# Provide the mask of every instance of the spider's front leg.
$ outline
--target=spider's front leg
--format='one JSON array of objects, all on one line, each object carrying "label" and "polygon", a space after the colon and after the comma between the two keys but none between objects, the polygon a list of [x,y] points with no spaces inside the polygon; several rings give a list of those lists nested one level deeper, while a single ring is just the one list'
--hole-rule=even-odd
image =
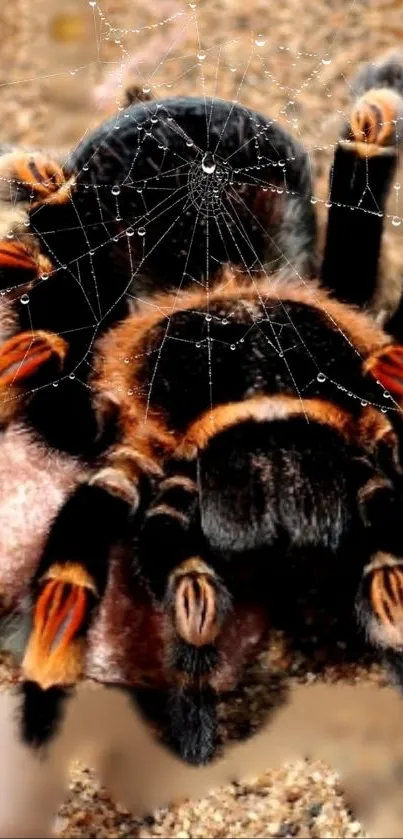
[{"label": "spider's front leg", "polygon": [[47,255],[43,253],[40,242],[31,229],[30,213],[40,205],[51,202],[63,203],[69,200],[71,183],[67,181],[59,164],[53,159],[39,152],[13,151],[0,156],[0,288],[14,288],[20,293],[22,287],[28,289],[43,277],[47,278],[53,271],[53,266]]},{"label": "spider's front leg", "polygon": [[353,102],[336,148],[330,177],[329,192],[330,205],[326,242],[321,275],[323,284],[339,299],[363,307],[370,307],[382,323],[387,322],[399,304],[401,289],[397,283],[384,283],[380,278],[380,260],[386,205],[397,166],[403,135],[403,53],[388,53],[376,62],[365,65],[352,83]]},{"label": "spider's front leg", "polygon": [[156,473],[159,477],[162,471],[155,459],[145,452],[147,444],[134,446],[131,427],[126,436],[111,445],[87,482],[80,485],[67,500],[53,522],[32,587],[32,608],[33,624],[23,662],[24,677],[44,688],[74,685],[82,674],[86,648],[85,639],[97,606],[102,600],[108,580],[108,563],[111,547],[128,535],[128,528],[142,501],[142,485]]},{"label": "spider's front leg", "polygon": [[383,476],[376,475],[369,479],[359,492],[359,502],[366,529],[366,537],[369,548],[370,559],[364,568],[357,598],[357,617],[370,643],[381,652],[386,661],[390,664],[402,688],[403,686],[403,542],[401,530],[401,518],[403,506],[403,480],[391,481]]},{"label": "spider's front leg", "polygon": [[5,424],[16,417],[23,409],[30,392],[31,392],[60,374],[68,351],[68,343],[57,334],[39,330],[18,333],[3,343],[0,347],[0,421]]},{"label": "spider's front leg", "polygon": [[199,765],[212,760],[219,742],[216,712],[217,696],[214,686],[214,676],[220,661],[217,642],[225,621],[231,609],[231,597],[223,580],[206,555],[206,549],[201,532],[199,512],[199,489],[196,478],[197,462],[171,461],[172,470],[162,481],[157,495],[146,512],[139,542],[139,556],[142,575],[163,612],[165,620],[165,665],[170,686],[165,729],[165,742],[187,762]]}]

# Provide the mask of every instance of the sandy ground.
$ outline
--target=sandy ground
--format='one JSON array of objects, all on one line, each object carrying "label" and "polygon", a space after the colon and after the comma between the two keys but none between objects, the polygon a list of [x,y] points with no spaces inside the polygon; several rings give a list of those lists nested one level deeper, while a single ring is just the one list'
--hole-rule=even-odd
[{"label": "sandy ground", "polygon": [[[311,153],[319,210],[323,213],[329,164],[339,116],[348,108],[349,81],[358,63],[375,57],[382,51],[403,41],[403,2],[396,0],[286,0],[276,3],[265,0],[146,0],[104,0],[89,4],[84,0],[17,0],[3,4],[0,13],[0,141],[69,149],[107,112],[115,109],[124,75],[157,95],[208,93],[235,99],[275,117],[302,139]],[[269,772],[253,783],[219,789],[197,805],[185,805],[160,812],[146,821],[138,821],[112,803],[88,770],[77,769],[73,776],[70,797],[59,816],[58,828],[64,836],[210,837],[215,836],[310,836],[314,837],[363,835],[360,825],[347,810],[336,774],[322,765],[302,762]],[[386,231],[392,260],[400,265],[399,230]],[[402,215],[399,190],[395,190],[395,214]],[[13,677],[7,667],[2,672],[3,684]]]}]

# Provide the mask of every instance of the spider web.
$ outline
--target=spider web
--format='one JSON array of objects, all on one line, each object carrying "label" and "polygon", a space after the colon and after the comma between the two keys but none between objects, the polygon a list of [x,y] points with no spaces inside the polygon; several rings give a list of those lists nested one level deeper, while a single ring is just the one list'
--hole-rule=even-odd
[{"label": "spider web", "polygon": [[[298,259],[293,260],[276,240],[269,261],[263,260],[242,219],[242,189],[254,187],[274,197],[295,195],[290,180],[294,155],[284,157],[273,141],[272,127],[277,123],[287,129],[305,148],[313,182],[312,204],[324,215],[330,207],[327,164],[334,148],[340,118],[348,116],[348,105],[324,117],[317,107],[309,113],[310,131],[307,138],[301,112],[301,101],[306,108],[312,86],[320,90],[324,101],[332,97],[330,69],[338,59],[338,32],[317,53],[272,40],[265,17],[242,18],[242,38],[230,38],[225,31],[206,34],[209,4],[194,0],[151,0],[147,9],[137,8],[133,26],[102,2],[91,0],[82,6],[91,17],[94,56],[90,69],[98,83],[90,90],[99,115],[88,120],[88,127],[77,139],[77,148],[106,113],[110,113],[109,136],[112,150],[132,115],[122,105],[122,93],[129,79],[157,100],[156,109],[150,102],[149,119],[138,127],[130,164],[119,181],[94,177],[93,163],[99,149],[95,139],[77,174],[86,192],[92,194],[99,218],[88,220],[77,203],[75,221],[85,244],[80,257],[62,264],[56,253],[54,273],[42,282],[56,284],[61,273],[68,274],[72,286],[79,286],[88,304],[89,322],[76,327],[72,322],[63,334],[84,330],[87,336],[85,350],[68,377],[90,387],[81,375],[83,362],[92,369],[94,342],[125,294],[135,305],[146,302],[146,294],[136,292],[138,279],[160,245],[169,246],[177,222],[186,234],[182,242],[180,269],[176,281],[177,301],[171,314],[178,308],[181,288],[205,288],[205,309],[193,313],[203,321],[203,331],[195,347],[206,354],[206,372],[212,405],[214,339],[210,309],[210,295],[218,262],[212,251],[212,237],[221,237],[223,252],[230,250],[253,283],[258,273],[270,279],[279,272],[309,285]],[[243,336],[227,347],[232,352],[243,353],[249,332],[268,325],[267,343],[286,367],[303,410],[304,395],[314,380],[322,383],[327,379],[315,357],[315,347],[307,346],[280,299],[259,321],[253,317]],[[98,270],[106,248],[114,243],[127,252],[125,284],[108,303],[101,299]],[[227,152],[221,140],[240,106],[248,106],[253,85],[264,90],[265,107],[258,110],[267,117],[265,122],[255,113],[248,119],[254,135]],[[206,141],[196,143],[171,112],[170,97],[183,94],[198,96],[204,113]],[[214,148],[208,144],[215,99],[227,98],[231,104]],[[293,356],[303,345],[313,377],[301,382],[293,372]],[[391,229],[400,227],[400,184],[396,181],[386,219]],[[148,394],[148,403],[167,341],[176,340],[171,334],[169,312],[164,337],[156,356]],[[160,153],[153,173],[142,177],[143,151],[154,142]],[[191,271],[192,247],[202,236],[206,261],[201,274]],[[26,308],[32,329],[36,329],[35,289],[20,296],[20,305]],[[84,63],[59,72],[67,85],[84,76],[88,68]],[[347,102],[351,78],[355,75],[357,55],[347,60],[349,72],[341,72]],[[123,199],[128,190],[138,195],[135,218],[128,217]],[[246,144],[253,150],[247,167],[234,163]],[[377,404],[383,412],[392,408],[390,396],[380,385],[380,400]],[[366,192],[372,195],[369,178],[360,202],[351,212],[378,213],[379,207],[369,210],[361,207]],[[252,221],[258,234],[270,238],[257,213]],[[347,391],[350,398],[362,400],[362,395],[348,390],[342,381],[333,381],[335,387]],[[104,237],[93,242],[94,226],[103,227]],[[359,4],[353,1],[345,6],[345,14],[354,13]],[[149,237],[150,227],[157,217],[159,234]],[[90,293],[81,272],[89,271]],[[114,208],[114,217],[105,215],[105,205]],[[163,166],[169,145],[170,167]],[[173,248],[181,247],[175,238]],[[48,385],[57,387],[60,379]],[[153,196],[151,213],[149,198]]]}]

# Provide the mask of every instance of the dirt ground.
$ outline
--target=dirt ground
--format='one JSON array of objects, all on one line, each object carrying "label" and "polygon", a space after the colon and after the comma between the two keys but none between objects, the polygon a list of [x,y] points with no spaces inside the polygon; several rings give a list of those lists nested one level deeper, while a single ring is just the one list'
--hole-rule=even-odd
[{"label": "dirt ground", "polygon": [[[106,114],[116,110],[123,83],[127,77],[159,96],[178,94],[214,94],[239,101],[273,117],[302,139],[311,154],[319,209],[323,215],[328,171],[340,115],[348,109],[349,81],[360,62],[377,57],[382,51],[403,43],[403,0],[283,0],[275,3],[268,0],[134,0],[64,0],[14,0],[0,9],[0,141],[68,150]],[[274,836],[351,837],[363,834],[360,825],[346,809],[336,774],[320,765],[302,762],[278,769],[247,785],[222,788],[197,805],[184,805],[161,812],[147,821],[137,821],[113,804],[88,771],[79,769],[74,773],[69,801],[60,812],[58,827],[63,836],[128,836],[151,837]],[[393,263],[401,265],[400,231],[387,224],[388,245]],[[395,191],[393,214],[401,217],[400,192]]]}]

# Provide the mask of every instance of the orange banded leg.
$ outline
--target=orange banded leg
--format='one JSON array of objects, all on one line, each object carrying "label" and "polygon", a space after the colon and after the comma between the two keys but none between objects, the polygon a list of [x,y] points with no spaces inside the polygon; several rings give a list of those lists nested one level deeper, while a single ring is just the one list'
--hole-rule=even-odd
[{"label": "orange banded leg", "polygon": [[368,373],[378,381],[397,399],[403,399],[403,346],[396,344],[390,344],[369,357],[364,365],[364,373]]},{"label": "orange banded leg", "polygon": [[47,365],[54,364],[55,368],[61,370],[68,348],[67,343],[58,334],[43,331],[22,332],[7,340],[0,348],[0,388],[22,384],[34,376]]},{"label": "orange banded leg", "polygon": [[398,92],[389,87],[369,89],[355,102],[351,112],[350,121],[351,137],[349,143],[354,151],[360,156],[367,157],[390,153],[396,143],[396,121],[403,116],[403,101]]},{"label": "orange banded leg", "polygon": [[35,603],[33,619],[33,628],[29,639],[22,666],[24,677],[37,683],[43,689],[58,685],[65,686],[74,684],[79,678],[82,672],[84,653],[84,635],[96,594],[96,589],[93,581],[80,564],[53,565],[41,582],[40,590]]},{"label": "orange banded leg", "polygon": [[52,158],[40,152],[25,152],[15,151],[3,156],[0,160],[0,177],[7,178],[13,189],[21,187],[29,191],[31,200],[38,202],[53,200],[57,203],[62,200],[67,200],[67,193],[66,188],[72,184],[67,182],[61,166]]},{"label": "orange banded leg", "polygon": [[369,564],[365,567],[360,595],[359,612],[360,621],[364,626],[369,639],[375,646],[396,650],[403,650],[403,557],[396,557],[392,554],[378,551]]},{"label": "orange banded leg", "polygon": [[53,686],[73,685],[82,674],[85,658],[87,635],[97,608],[102,602],[109,576],[109,557],[113,545],[124,537],[129,520],[129,511],[125,503],[100,488],[83,483],[76,488],[67,499],[52,523],[32,587],[33,611],[33,626],[23,662],[23,671],[26,679],[35,682],[44,689]]},{"label": "orange banded leg", "polygon": [[172,620],[172,625],[178,637],[187,643],[198,648],[214,643],[222,627],[223,621],[227,614],[230,600],[228,593],[213,569],[197,556],[184,561],[172,571],[169,577],[165,602]]}]

